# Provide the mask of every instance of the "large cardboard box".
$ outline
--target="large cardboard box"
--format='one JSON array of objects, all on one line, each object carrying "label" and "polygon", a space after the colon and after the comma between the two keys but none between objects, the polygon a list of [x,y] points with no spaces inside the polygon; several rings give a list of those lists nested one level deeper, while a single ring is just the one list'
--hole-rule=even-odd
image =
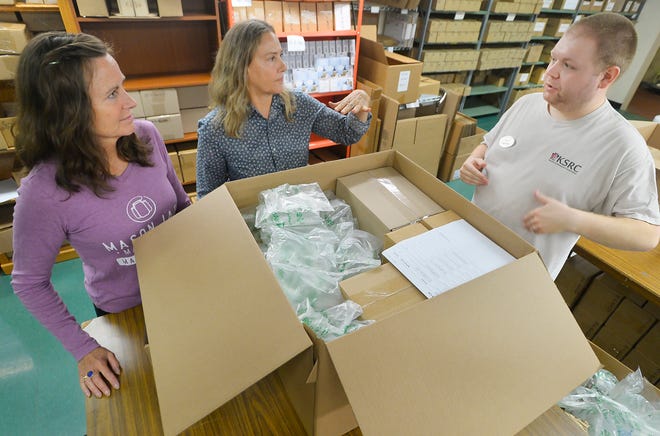
[{"label": "large cardboard box", "polygon": [[[341,434],[359,425],[364,435],[444,434],[481,435],[486,428],[492,434],[515,434],[597,370],[599,363],[559,294],[536,251],[525,241],[398,152],[387,151],[229,182],[133,242],[164,434],[177,434],[277,368],[292,402],[308,429],[319,434]],[[432,299],[425,300],[397,314],[328,343],[320,342],[301,326],[243,218],[240,209],[255,205],[260,191],[285,184],[317,182],[322,189],[335,189],[337,178],[385,167],[393,167],[434,201],[462,217],[518,259],[508,265]]]},{"label": "large cardboard box", "polygon": [[416,101],[422,70],[422,62],[418,60],[394,53],[386,52],[380,43],[361,37],[358,67],[358,75],[367,79],[383,87],[383,93],[397,100],[401,103],[409,103]]}]

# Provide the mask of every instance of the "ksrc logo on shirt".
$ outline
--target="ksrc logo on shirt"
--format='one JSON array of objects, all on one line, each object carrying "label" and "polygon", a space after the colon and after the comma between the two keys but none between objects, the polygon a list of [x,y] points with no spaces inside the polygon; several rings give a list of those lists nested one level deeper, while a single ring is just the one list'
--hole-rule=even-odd
[{"label": "ksrc logo on shirt", "polygon": [[156,212],[156,204],[152,199],[146,196],[136,196],[129,200],[126,209],[128,217],[133,221],[139,223],[143,223],[152,219]]},{"label": "ksrc logo on shirt", "polygon": [[582,165],[576,163],[567,158],[562,156],[554,151],[548,160],[552,163],[572,173],[572,174],[576,174],[582,169]]}]

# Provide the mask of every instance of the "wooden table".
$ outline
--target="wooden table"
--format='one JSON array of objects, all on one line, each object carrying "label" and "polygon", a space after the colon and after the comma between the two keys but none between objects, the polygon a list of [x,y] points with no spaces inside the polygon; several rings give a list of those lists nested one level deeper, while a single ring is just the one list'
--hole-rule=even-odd
[{"label": "wooden table", "polygon": [[[107,315],[93,320],[84,328],[102,345],[113,351],[121,362],[122,372],[120,378],[121,388],[108,398],[99,399],[91,398],[86,400],[87,435],[159,435],[163,433],[153,373],[148,351],[145,347],[146,335],[142,305],[120,313]],[[261,434],[294,436],[305,435],[305,431],[291,404],[277,375],[272,373],[212,413],[184,431],[182,435],[240,435]],[[587,435],[583,425],[555,405],[522,431],[519,436],[546,435],[550,434]],[[353,436],[363,435],[358,428],[347,434]],[[181,376],[196,376],[194,373]]]},{"label": "wooden table", "polygon": [[645,252],[626,251],[609,248],[585,238],[581,237],[574,248],[575,252],[632,290],[656,305],[660,305],[660,245],[651,251]]}]

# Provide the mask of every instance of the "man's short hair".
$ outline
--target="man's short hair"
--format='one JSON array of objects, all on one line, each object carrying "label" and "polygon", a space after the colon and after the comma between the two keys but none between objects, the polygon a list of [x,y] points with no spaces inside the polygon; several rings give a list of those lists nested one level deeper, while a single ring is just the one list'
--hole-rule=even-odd
[{"label": "man's short hair", "polygon": [[603,69],[612,66],[616,66],[620,67],[622,73],[627,69],[635,53],[637,45],[637,34],[633,24],[629,19],[622,15],[615,13],[604,12],[596,14],[583,18],[572,25],[567,33],[574,34],[585,34],[594,38],[596,42],[597,46],[596,58]]}]

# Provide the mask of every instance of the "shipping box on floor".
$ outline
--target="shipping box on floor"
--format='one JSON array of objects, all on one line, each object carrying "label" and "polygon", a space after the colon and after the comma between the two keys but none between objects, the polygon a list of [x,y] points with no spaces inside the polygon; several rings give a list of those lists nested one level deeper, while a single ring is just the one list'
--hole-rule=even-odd
[{"label": "shipping box on floor", "polygon": [[[513,434],[524,427],[597,370],[600,365],[533,247],[397,151],[387,151],[226,183],[180,213],[134,241],[134,245],[159,405],[165,434],[177,434],[277,368],[305,428],[316,434],[342,434],[359,425],[364,435],[445,434]],[[442,207],[455,212],[517,259],[512,263],[390,317],[325,344],[301,326],[239,210],[256,204],[260,191],[281,185],[317,182],[323,190],[335,189],[337,178],[390,165]]]}]

